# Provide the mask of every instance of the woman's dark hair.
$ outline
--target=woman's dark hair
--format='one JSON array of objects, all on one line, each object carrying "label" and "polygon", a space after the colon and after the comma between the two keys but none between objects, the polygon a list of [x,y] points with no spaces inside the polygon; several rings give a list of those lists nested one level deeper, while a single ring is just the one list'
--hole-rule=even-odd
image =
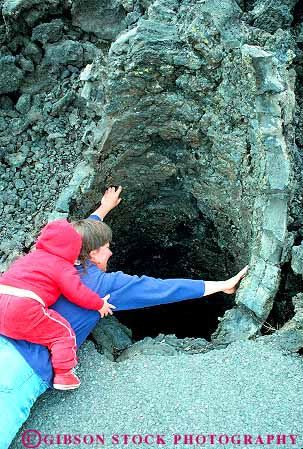
[{"label": "woman's dark hair", "polygon": [[112,232],[110,227],[103,222],[92,219],[83,219],[71,223],[74,228],[80,235],[82,239],[82,247],[78,260],[85,268],[85,263],[90,257],[90,252],[99,248],[112,240]]}]

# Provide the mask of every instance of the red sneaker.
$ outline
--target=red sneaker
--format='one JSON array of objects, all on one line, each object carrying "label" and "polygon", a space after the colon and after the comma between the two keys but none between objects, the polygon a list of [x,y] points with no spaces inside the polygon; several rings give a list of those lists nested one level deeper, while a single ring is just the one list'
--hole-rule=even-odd
[{"label": "red sneaker", "polygon": [[53,382],[53,386],[55,389],[62,390],[68,390],[75,389],[79,387],[81,383],[80,380],[73,372],[70,371],[65,373],[55,374]]}]

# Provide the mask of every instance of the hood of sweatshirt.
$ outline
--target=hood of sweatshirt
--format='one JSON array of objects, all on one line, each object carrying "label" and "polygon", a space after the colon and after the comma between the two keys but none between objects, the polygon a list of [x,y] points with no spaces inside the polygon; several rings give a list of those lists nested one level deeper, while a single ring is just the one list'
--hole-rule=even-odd
[{"label": "hood of sweatshirt", "polygon": [[82,245],[82,238],[67,220],[56,220],[47,224],[42,230],[36,244],[36,249],[43,250],[49,253],[63,258],[73,264],[79,256]]}]

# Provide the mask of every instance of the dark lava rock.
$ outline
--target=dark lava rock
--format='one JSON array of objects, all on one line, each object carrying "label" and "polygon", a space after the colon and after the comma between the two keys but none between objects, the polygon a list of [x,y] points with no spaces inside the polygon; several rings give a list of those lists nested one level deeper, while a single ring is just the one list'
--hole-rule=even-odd
[{"label": "dark lava rock", "polygon": [[24,75],[22,70],[15,65],[16,58],[12,56],[2,56],[0,59],[0,94],[3,94],[17,91],[20,85]]}]

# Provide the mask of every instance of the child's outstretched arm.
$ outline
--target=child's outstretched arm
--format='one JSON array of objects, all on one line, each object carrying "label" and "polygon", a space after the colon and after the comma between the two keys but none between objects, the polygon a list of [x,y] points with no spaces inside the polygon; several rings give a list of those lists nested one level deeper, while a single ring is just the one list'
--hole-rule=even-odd
[{"label": "child's outstretched arm", "polygon": [[105,192],[101,200],[100,206],[90,215],[96,215],[103,220],[107,214],[121,202],[121,198],[119,197],[122,191],[122,187],[120,186],[119,186],[116,191],[115,187],[109,187]]},{"label": "child's outstretched arm", "polygon": [[60,289],[62,294],[70,301],[79,306],[89,309],[99,311],[104,305],[104,300],[95,292],[83,284],[80,279],[79,274],[76,268],[70,264],[66,264],[66,265],[56,276],[55,280]]}]

